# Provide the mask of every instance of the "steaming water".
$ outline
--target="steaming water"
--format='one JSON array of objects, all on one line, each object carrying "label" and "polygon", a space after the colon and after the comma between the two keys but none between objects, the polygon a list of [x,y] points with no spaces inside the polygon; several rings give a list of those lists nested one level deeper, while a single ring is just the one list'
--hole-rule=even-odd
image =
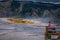
[{"label": "steaming water", "polygon": [[[4,21],[5,19],[3,17],[4,20],[1,19],[3,18],[0,18],[0,28],[4,28],[6,30],[0,30],[0,36],[1,34],[0,39],[2,40],[44,40],[45,35],[44,37],[45,30],[45,26],[34,25],[26,24],[19,24],[9,23]],[[49,21],[49,18],[44,18],[46,19],[42,18],[36,18],[38,19],[35,18],[33,19],[22,19],[25,20],[29,20],[40,21],[46,23]],[[3,34],[4,34],[4,35],[3,36]],[[18,36],[15,36],[16,35]],[[24,36],[25,36],[25,37],[24,38]],[[3,39],[3,38],[4,38],[5,39]]]}]

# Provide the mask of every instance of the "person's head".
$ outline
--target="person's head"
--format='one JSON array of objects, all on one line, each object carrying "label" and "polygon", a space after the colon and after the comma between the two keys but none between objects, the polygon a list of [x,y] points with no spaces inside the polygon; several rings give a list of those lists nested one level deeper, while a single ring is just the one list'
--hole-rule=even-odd
[{"label": "person's head", "polygon": [[48,22],[51,23],[51,21]]}]

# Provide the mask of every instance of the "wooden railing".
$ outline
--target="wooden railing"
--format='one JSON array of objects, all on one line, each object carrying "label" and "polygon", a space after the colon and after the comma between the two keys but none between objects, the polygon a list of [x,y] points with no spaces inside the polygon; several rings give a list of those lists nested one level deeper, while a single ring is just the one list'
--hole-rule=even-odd
[{"label": "wooden railing", "polygon": [[[58,37],[54,40],[60,40],[60,32],[57,33],[56,30],[56,28],[48,28],[48,26],[46,26],[45,38],[45,40],[52,40],[51,36],[53,35]],[[54,29],[54,31],[52,30],[48,30],[50,29]]]}]

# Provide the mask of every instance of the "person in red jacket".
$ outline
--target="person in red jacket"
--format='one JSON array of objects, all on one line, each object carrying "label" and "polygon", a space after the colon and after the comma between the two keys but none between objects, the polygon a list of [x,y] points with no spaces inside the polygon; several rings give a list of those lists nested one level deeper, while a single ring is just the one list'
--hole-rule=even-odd
[{"label": "person in red jacket", "polygon": [[49,29],[52,25],[50,21],[49,20],[48,24]]}]

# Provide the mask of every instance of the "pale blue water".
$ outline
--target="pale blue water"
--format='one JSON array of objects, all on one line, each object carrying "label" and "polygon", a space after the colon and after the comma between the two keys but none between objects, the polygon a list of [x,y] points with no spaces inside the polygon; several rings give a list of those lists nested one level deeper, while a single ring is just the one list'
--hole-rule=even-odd
[{"label": "pale blue water", "polygon": [[[4,28],[6,30],[0,30],[0,40],[44,40],[45,36],[44,35],[45,31],[45,27],[36,25],[31,25],[25,24],[21,24],[9,23],[1,20],[0,24],[1,22],[0,27],[0,28]],[[28,19],[27,18],[27,20],[28,20]],[[35,20],[35,19],[34,18],[34,20]]]},{"label": "pale blue water", "polygon": [[[2,33],[6,31],[8,32],[6,33],[10,33],[7,31],[14,32],[22,32],[35,33],[42,33],[40,32],[44,33],[45,31],[45,27],[40,26],[28,25],[20,24],[16,24],[5,22],[1,20],[0,22],[1,24],[0,23],[0,28],[10,29],[8,30],[0,30],[0,34],[2,31]],[[32,19],[35,20],[37,19]],[[9,30],[12,29],[14,30]],[[26,20],[28,20],[27,18]]]}]

